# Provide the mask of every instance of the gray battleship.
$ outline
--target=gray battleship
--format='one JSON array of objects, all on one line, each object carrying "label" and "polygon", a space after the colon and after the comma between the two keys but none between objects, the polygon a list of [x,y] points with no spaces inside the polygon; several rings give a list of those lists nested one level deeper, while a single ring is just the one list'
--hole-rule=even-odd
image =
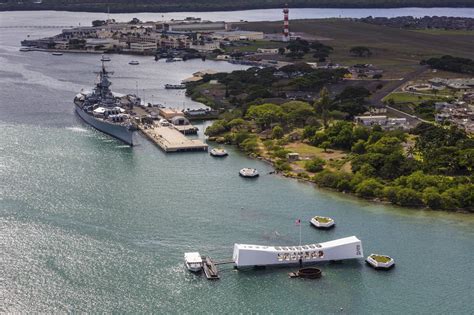
[{"label": "gray battleship", "polygon": [[98,130],[116,138],[130,145],[133,145],[133,134],[137,129],[136,125],[130,114],[134,106],[140,105],[141,100],[135,95],[121,95],[114,93],[110,90],[111,83],[108,75],[113,73],[106,71],[103,61],[100,73],[98,71],[99,79],[92,92],[81,91],[74,99],[75,109],[79,116],[87,123]]}]

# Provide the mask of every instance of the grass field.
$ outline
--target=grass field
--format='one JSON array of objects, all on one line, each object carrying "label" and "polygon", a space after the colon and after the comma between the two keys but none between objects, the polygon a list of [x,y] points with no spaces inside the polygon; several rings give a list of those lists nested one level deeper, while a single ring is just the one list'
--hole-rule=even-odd
[{"label": "grass field", "polygon": [[[390,77],[401,77],[405,74],[416,69],[422,59],[448,54],[456,56],[474,59],[474,34],[469,33],[460,35],[440,32],[434,34],[367,24],[346,19],[319,19],[315,20],[290,20],[290,32],[305,33],[311,36],[330,38],[323,43],[331,46],[335,49],[329,58],[334,62],[350,65],[357,63],[369,63],[379,66],[388,72]],[[281,33],[281,22],[251,22],[237,24],[241,29],[261,31],[268,33]],[[374,55],[368,58],[357,58],[349,54],[350,48],[355,46],[365,46],[370,48]]]},{"label": "grass field", "polygon": [[285,43],[265,40],[258,40],[256,41],[240,41],[239,44],[244,44],[241,46],[234,46],[226,47],[226,52],[238,51],[255,52],[256,52],[258,48],[276,48],[285,47],[286,45]]},{"label": "grass field", "polygon": [[415,104],[420,103],[424,101],[431,100],[442,100],[443,97],[435,96],[422,95],[418,95],[410,93],[400,92],[396,92],[388,95],[384,98],[384,101],[391,99],[396,103],[413,103]]},{"label": "grass field", "polygon": [[474,35],[474,30],[454,30],[434,29],[424,29],[422,30],[413,30],[413,31],[427,34],[438,35]]}]

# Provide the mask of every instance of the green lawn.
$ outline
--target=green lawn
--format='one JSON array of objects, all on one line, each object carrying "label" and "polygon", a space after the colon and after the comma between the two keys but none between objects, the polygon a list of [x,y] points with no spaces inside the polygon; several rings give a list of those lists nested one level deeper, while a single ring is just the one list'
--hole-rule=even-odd
[{"label": "green lawn", "polygon": [[435,29],[425,29],[421,30],[414,30],[412,31],[417,32],[435,35],[474,35],[474,31],[472,30],[453,30]]},{"label": "green lawn", "polygon": [[433,95],[434,96],[422,95],[417,95],[409,93],[401,92],[396,92],[388,95],[382,100],[387,102],[390,98],[391,99],[396,103],[416,103],[414,104],[420,103],[424,101],[431,100],[440,100],[443,98]]},{"label": "green lawn", "polygon": [[285,47],[286,45],[285,43],[279,42],[270,41],[262,40],[258,40],[254,41],[240,41],[237,43],[243,44],[247,44],[249,45],[236,46],[226,47],[226,52],[239,51],[244,52],[242,51],[251,52],[256,52],[258,48],[276,48]]}]

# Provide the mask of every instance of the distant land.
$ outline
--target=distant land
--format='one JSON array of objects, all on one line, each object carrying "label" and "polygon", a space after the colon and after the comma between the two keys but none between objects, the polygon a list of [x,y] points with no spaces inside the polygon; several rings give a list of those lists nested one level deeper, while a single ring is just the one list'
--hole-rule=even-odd
[{"label": "distant land", "polygon": [[283,6],[287,3],[291,8],[391,8],[414,7],[474,7],[474,0],[268,0],[264,1],[246,0],[200,0],[101,0],[97,1],[85,0],[0,0],[0,11],[25,10],[56,10],[73,11],[104,12],[109,9],[111,13],[145,12],[210,11],[225,11],[238,10],[279,8]]}]

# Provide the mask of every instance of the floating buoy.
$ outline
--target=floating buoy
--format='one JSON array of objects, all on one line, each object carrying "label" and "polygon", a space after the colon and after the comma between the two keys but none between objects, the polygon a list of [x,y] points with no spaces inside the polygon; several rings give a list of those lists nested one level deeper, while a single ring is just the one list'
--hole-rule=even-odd
[{"label": "floating buoy", "polygon": [[376,254],[372,254],[367,257],[366,262],[375,269],[386,270],[391,269],[395,264],[394,259],[389,256],[385,255]]}]

